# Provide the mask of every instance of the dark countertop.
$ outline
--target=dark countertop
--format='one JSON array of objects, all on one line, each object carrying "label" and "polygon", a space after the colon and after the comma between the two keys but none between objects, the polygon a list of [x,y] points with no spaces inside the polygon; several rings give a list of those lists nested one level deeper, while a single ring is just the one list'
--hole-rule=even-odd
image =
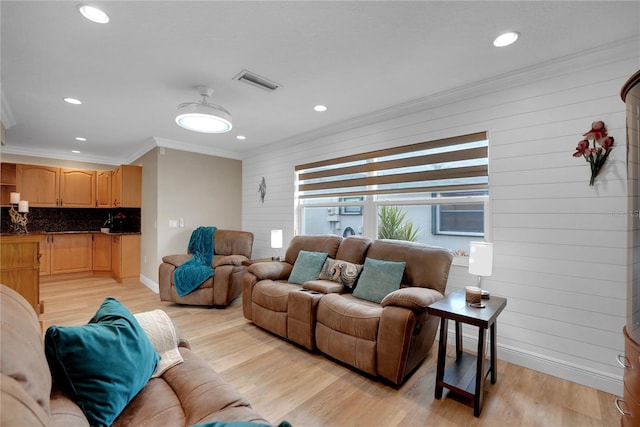
[{"label": "dark countertop", "polygon": [[29,232],[32,233],[55,234],[103,234],[116,236],[121,235],[139,235],[142,233],[140,232],[102,232],[99,230],[74,230],[70,231],[41,231]]}]

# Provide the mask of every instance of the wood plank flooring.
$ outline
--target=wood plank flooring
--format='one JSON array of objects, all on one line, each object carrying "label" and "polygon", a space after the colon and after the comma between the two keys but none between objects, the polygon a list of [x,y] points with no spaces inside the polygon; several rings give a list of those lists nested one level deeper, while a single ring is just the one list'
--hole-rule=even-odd
[{"label": "wood plank flooring", "polygon": [[[482,426],[583,427],[611,427],[620,425],[620,417],[613,405],[615,396],[502,361],[498,361],[498,383],[488,386],[481,418],[476,418],[467,402],[447,392],[441,400],[434,400],[437,341],[427,359],[402,387],[397,389],[363,376],[318,354],[313,354],[258,328],[243,318],[240,298],[224,310],[162,303],[158,296],[136,280],[128,280],[120,284],[109,278],[91,277],[41,284],[41,295],[45,311],[41,316],[45,329],[51,325],[78,325],[87,323],[106,296],[114,296],[135,313],[160,308],[167,312],[184,336],[188,338],[194,351],[244,395],[256,410],[273,423],[288,420],[294,427],[351,426],[376,427],[413,426],[464,427]],[[449,355],[451,362],[456,350],[450,349]]]}]

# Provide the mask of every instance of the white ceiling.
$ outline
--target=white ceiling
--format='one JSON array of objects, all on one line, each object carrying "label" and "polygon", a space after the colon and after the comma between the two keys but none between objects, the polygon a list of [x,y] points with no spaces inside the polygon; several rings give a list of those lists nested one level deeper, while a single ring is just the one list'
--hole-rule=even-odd
[{"label": "white ceiling", "polygon": [[[156,144],[239,158],[257,146],[295,138],[408,102],[428,98],[442,92],[634,37],[639,38],[640,2],[590,1],[467,2],[421,1],[257,1],[87,1],[109,13],[112,22],[105,25],[90,23],[77,12],[78,1],[1,1],[1,58],[2,120],[8,127],[4,152],[116,164],[129,161]],[[195,86],[205,84],[216,90],[210,101],[228,109],[233,114],[234,130],[222,135],[200,134],[180,129],[174,121],[178,103],[200,100]],[[275,92],[268,92],[232,79],[245,68],[282,85]],[[491,46],[494,38],[504,30],[518,30],[522,36],[516,44],[500,49]],[[66,96],[82,99],[82,106],[68,105],[61,100]],[[316,113],[311,107],[320,103],[328,105],[328,112]],[[88,138],[88,142],[75,142],[76,135]],[[246,135],[246,141],[235,140],[236,135]]]}]

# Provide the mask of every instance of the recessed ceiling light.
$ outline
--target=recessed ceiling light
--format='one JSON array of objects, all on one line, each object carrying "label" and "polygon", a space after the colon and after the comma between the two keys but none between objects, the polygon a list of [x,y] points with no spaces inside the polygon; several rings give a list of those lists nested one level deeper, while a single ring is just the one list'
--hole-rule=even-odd
[{"label": "recessed ceiling light", "polygon": [[93,6],[85,5],[78,5],[78,9],[81,14],[87,19],[95,23],[104,24],[109,23],[109,16],[103,11]]},{"label": "recessed ceiling light", "polygon": [[246,136],[242,135],[238,135],[237,134],[236,139],[241,140],[246,140]]},{"label": "recessed ceiling light", "polygon": [[75,140],[84,142],[88,140],[87,139],[83,137],[75,137]]},{"label": "recessed ceiling light", "polygon": [[78,150],[72,150],[72,153],[79,154],[82,152]]},{"label": "recessed ceiling light", "polygon": [[74,98],[66,97],[68,98],[64,98],[64,101],[70,104],[77,105],[79,105],[83,103],[79,100]]},{"label": "recessed ceiling light", "polygon": [[314,105],[314,110],[318,112],[323,112],[327,110],[327,107],[324,105],[316,105],[315,107]]},{"label": "recessed ceiling light", "polygon": [[494,46],[499,47],[504,47],[510,45],[515,42],[518,38],[520,33],[516,32],[505,32],[497,37],[493,42]]}]

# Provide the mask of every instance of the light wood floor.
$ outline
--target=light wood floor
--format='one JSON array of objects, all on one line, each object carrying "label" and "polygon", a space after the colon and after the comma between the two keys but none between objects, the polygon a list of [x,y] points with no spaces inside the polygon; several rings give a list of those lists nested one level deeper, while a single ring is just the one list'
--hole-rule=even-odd
[{"label": "light wood floor", "polygon": [[116,297],[134,313],[160,308],[166,311],[190,342],[194,351],[203,358],[250,401],[255,409],[274,424],[286,419],[295,427],[336,426],[344,427],[357,426],[436,426],[440,427],[505,426],[538,426],[543,427],[566,426],[620,426],[620,417],[612,404],[615,396],[502,361],[498,362],[498,383],[488,386],[483,410],[479,419],[472,416],[472,408],[458,398],[446,393],[442,400],[434,400],[436,346],[422,365],[399,390],[374,381],[320,355],[310,353],[258,328],[243,318],[240,298],[225,310],[183,306],[160,302],[158,296],[136,280],[119,284],[108,278],[93,277],[41,284],[41,295],[45,311],[41,318],[45,328],[51,325],[79,325],[88,322],[106,295]]}]

